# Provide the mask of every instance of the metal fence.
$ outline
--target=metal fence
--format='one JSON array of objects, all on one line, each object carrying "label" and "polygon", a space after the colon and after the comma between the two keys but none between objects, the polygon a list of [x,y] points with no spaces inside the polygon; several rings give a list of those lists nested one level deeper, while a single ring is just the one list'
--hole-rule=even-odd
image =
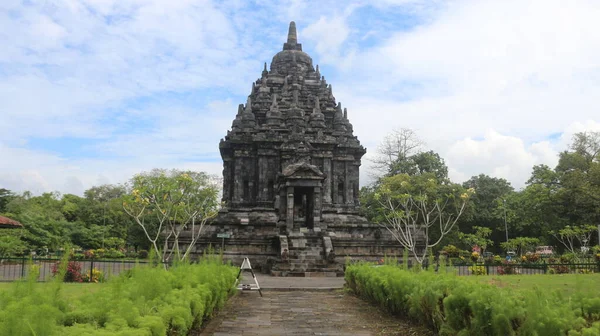
[{"label": "metal fence", "polygon": [[478,263],[472,264],[463,264],[448,266],[446,268],[446,272],[455,272],[459,275],[504,275],[519,274],[523,275],[546,274],[577,274],[600,273],[600,262],[578,263],[549,263],[544,262],[540,263],[515,263],[493,264]]},{"label": "metal fence", "polygon": [[[34,265],[39,268],[39,272],[38,281],[48,281],[52,279],[55,271],[60,259],[54,258],[35,258],[31,259],[25,258],[4,258],[0,260],[0,282],[8,282],[26,278]],[[89,259],[87,260],[71,260],[79,269],[80,275],[90,277],[91,274],[101,274],[101,279],[105,280],[111,277],[133,268],[137,265],[142,264],[147,264],[148,262],[144,260],[99,260]],[[98,278],[95,275],[90,278]]]}]

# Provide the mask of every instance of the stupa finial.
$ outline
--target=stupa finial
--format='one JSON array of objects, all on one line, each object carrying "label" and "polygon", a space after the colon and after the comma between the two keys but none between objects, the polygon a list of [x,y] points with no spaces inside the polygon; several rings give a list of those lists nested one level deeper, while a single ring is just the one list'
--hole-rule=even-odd
[{"label": "stupa finial", "polygon": [[289,25],[288,35],[287,42],[289,44],[297,44],[297,36],[296,25],[294,21],[291,21]]},{"label": "stupa finial", "polygon": [[283,50],[295,50],[302,51],[302,45],[298,42],[296,25],[294,21],[291,21],[289,25],[287,41],[288,42],[284,43]]}]

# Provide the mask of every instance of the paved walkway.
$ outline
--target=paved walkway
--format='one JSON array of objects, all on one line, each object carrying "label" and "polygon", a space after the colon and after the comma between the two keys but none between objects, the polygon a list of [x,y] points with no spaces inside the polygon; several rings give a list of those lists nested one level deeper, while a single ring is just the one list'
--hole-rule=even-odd
[{"label": "paved walkway", "polygon": [[224,309],[205,327],[201,334],[218,336],[235,335],[376,335],[406,335],[417,336],[430,335],[427,331],[410,325],[349,294],[340,289],[333,289],[331,287],[343,285],[343,278],[274,278],[258,275],[259,283],[264,289],[262,298],[257,291],[241,291],[229,301]]},{"label": "paved walkway", "polygon": [[[257,277],[260,287],[266,290],[318,290],[339,289],[343,288],[345,281],[343,277],[311,277],[307,278],[303,277],[274,277],[262,274],[257,274]],[[249,273],[244,276],[242,283],[247,284],[253,284],[252,276]]]}]

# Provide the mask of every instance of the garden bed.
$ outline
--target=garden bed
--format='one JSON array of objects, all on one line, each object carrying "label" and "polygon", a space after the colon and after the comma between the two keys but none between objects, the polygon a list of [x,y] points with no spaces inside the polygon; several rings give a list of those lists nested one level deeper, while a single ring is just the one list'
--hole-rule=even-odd
[{"label": "garden bed", "polygon": [[5,285],[0,288],[0,335],[188,335],[191,331],[199,329],[203,322],[212,316],[214,310],[220,308],[232,292],[238,268],[224,265],[217,258],[192,265],[188,264],[174,265],[168,271],[161,267],[139,266],[103,284],[65,284],[57,280],[47,283],[36,283],[37,276],[32,271],[28,280]]},{"label": "garden bed", "polygon": [[[377,303],[389,312],[415,321],[442,335],[542,335],[546,336],[600,335],[600,298],[597,291],[598,284],[594,281],[576,283],[580,286],[569,294],[562,291],[530,287],[500,286],[491,279],[505,279],[500,277],[462,277],[444,272],[437,273],[425,271],[417,272],[403,270],[397,266],[372,267],[368,264],[357,264],[346,267],[346,281],[349,288],[362,298]],[[535,277],[543,281],[540,277],[565,277],[561,275],[540,275]],[[589,276],[597,277],[593,275],[578,275],[582,277]],[[596,296],[589,295],[594,291]]]}]

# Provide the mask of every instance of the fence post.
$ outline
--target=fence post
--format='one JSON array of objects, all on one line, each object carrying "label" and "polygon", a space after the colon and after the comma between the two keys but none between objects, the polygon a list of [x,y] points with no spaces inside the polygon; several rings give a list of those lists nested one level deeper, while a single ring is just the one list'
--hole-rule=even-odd
[{"label": "fence post", "polygon": [[25,276],[25,258],[24,256],[21,260],[21,278],[24,278]]},{"label": "fence post", "polygon": [[93,256],[90,260],[90,265],[89,278],[89,282],[92,282],[93,280],[93,271],[94,261]]},{"label": "fence post", "polygon": [[544,274],[547,274],[548,266],[545,260],[543,260],[543,270]]}]

